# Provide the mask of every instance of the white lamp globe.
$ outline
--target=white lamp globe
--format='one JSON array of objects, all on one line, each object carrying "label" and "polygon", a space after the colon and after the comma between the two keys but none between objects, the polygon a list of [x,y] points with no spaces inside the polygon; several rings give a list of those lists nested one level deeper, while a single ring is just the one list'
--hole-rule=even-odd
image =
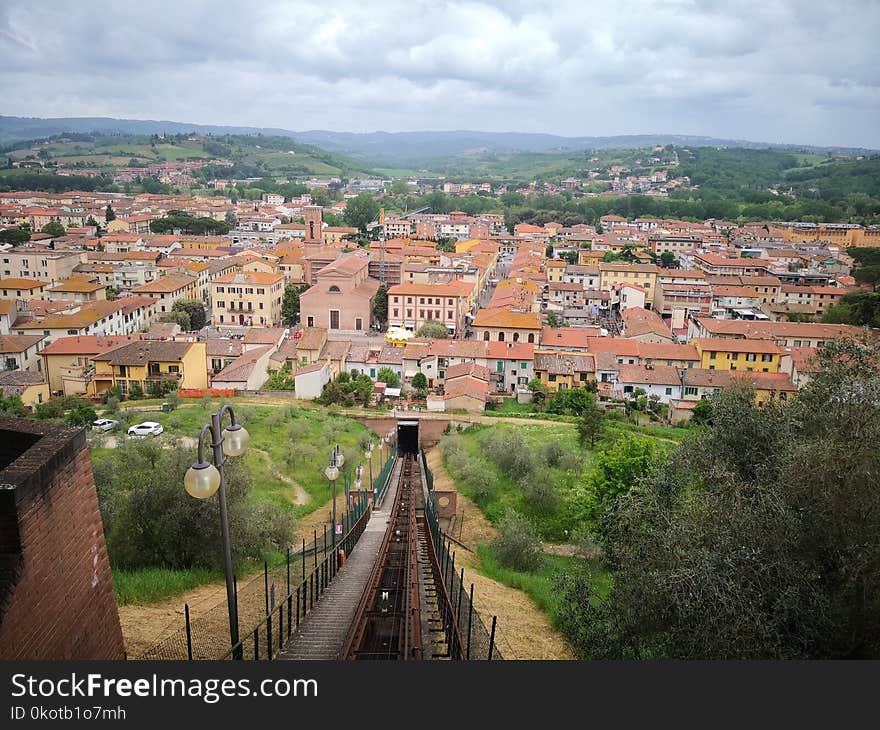
[{"label": "white lamp globe", "polygon": [[345,459],[344,455],[341,450],[336,454],[336,462],[338,467],[342,467],[344,465]]},{"label": "white lamp globe", "polygon": [[224,455],[232,457],[239,456],[243,454],[247,447],[249,442],[249,433],[240,425],[237,424],[228,426],[224,429],[222,447]]},{"label": "white lamp globe", "polygon": [[187,492],[193,497],[199,499],[207,499],[216,493],[220,485],[221,480],[220,473],[214,465],[206,462],[200,462],[191,466],[186,473],[184,479],[184,486]]},{"label": "white lamp globe", "polygon": [[339,470],[337,466],[333,464],[326,466],[324,473],[329,481],[334,481],[338,478]]}]

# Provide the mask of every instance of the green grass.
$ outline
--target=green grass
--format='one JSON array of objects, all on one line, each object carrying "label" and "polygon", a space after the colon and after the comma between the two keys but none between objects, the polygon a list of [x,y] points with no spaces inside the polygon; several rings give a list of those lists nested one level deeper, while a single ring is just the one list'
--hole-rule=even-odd
[{"label": "green grass", "polygon": [[[328,461],[331,443],[338,443],[349,458],[345,470],[352,469],[364,459],[359,441],[371,431],[352,419],[317,410],[288,406],[260,406],[234,402],[235,413],[249,431],[251,448],[245,456],[253,482],[253,499],[271,501],[291,509],[299,516],[307,515],[331,499],[332,488],[321,471]],[[182,437],[196,438],[203,424],[208,422],[216,404],[207,407],[201,402],[194,404],[186,403],[169,413],[158,411],[139,411],[137,406],[159,404],[162,400],[140,401],[126,409],[128,422],[135,423],[145,420],[153,420],[162,424],[166,432],[158,438],[169,441]],[[313,455],[296,464],[289,465],[286,457],[291,445],[287,429],[294,420],[302,423],[302,435],[297,440],[313,447]],[[272,466],[279,472],[300,485],[312,499],[306,505],[293,505],[294,487],[274,476]],[[113,449],[92,448],[93,460],[112,458]],[[378,450],[374,454],[374,474],[380,468]],[[119,432],[118,437],[125,438],[124,430]],[[261,452],[267,453],[271,466]]]},{"label": "green grass", "polygon": [[667,427],[659,425],[639,425],[624,421],[609,421],[609,430],[612,432],[630,432],[662,439],[667,439],[676,441],[680,441],[690,434],[694,433],[694,429],[674,427]]},{"label": "green grass", "polygon": [[[556,577],[574,569],[579,558],[545,554],[540,567],[534,572],[517,571],[500,565],[488,544],[477,545],[477,553],[480,560],[480,572],[490,578],[505,585],[525,592],[555,624],[560,596],[556,586]],[[604,596],[610,589],[612,581],[611,573],[594,564],[593,579],[599,595]]]},{"label": "green grass", "polygon": [[138,604],[147,604],[176,596],[201,585],[222,581],[224,577],[222,571],[198,568],[183,570],[160,568],[148,568],[130,569],[114,568],[112,573],[117,605]]}]

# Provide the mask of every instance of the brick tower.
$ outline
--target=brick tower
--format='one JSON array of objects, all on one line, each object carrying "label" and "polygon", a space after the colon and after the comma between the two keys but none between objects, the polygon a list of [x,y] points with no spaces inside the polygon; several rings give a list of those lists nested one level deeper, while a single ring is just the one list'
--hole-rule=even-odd
[{"label": "brick tower", "polygon": [[322,206],[309,205],[304,208],[304,217],[306,229],[305,244],[319,244],[323,243],[322,224]]},{"label": "brick tower", "polygon": [[3,416],[0,420],[0,659],[125,659],[125,652],[89,451],[83,429]]}]

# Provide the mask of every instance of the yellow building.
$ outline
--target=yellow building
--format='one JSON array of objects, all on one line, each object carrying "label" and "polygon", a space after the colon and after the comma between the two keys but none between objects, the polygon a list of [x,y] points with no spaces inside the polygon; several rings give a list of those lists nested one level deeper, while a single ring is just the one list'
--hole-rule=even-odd
[{"label": "yellow building", "polygon": [[141,295],[148,296],[157,300],[157,305],[160,314],[170,312],[175,302],[180,299],[196,300],[200,299],[196,277],[178,274],[168,274],[146,283],[132,288],[131,294],[136,296]]},{"label": "yellow building", "polygon": [[285,278],[282,274],[259,272],[231,273],[211,281],[212,325],[244,325],[248,326],[261,325],[268,326],[281,324],[281,307],[285,282]]},{"label": "yellow building", "polygon": [[780,360],[783,350],[771,340],[759,340],[716,338],[697,338],[691,341],[696,346],[700,361],[700,367],[707,370],[733,370],[774,373],[779,372]]},{"label": "yellow building", "polygon": [[589,382],[595,380],[596,365],[594,354],[563,351],[536,351],[534,353],[534,368],[535,376],[542,384],[547,392],[552,392],[573,388],[583,388]]},{"label": "yellow building", "polygon": [[49,390],[48,385],[45,381],[42,373],[24,370],[6,370],[0,372],[0,387],[5,397],[17,395],[25,406],[33,410],[39,404],[49,400]]},{"label": "yellow building", "polygon": [[206,362],[206,346],[204,342],[187,342],[142,340],[123,345],[93,357],[95,371],[91,382],[90,395],[102,395],[114,386],[119,386],[124,397],[128,395],[135,384],[139,385],[144,393],[148,393],[149,383],[159,381],[176,381],[178,389],[203,389],[209,387]]},{"label": "yellow building", "polygon": [[545,270],[548,283],[559,283],[564,281],[567,262],[563,260],[554,260],[546,261]]},{"label": "yellow building", "polygon": [[346,227],[328,226],[322,230],[325,245],[343,245],[350,242],[343,237],[357,235],[360,229],[353,227]]},{"label": "yellow building", "polygon": [[46,294],[49,301],[66,301],[82,303],[106,300],[106,289],[103,284],[84,276],[78,276],[52,285],[46,289]]},{"label": "yellow building", "polygon": [[657,283],[659,268],[652,264],[631,264],[623,262],[600,262],[598,266],[600,271],[600,289],[607,291],[619,290],[622,285],[627,284],[644,288],[646,294],[646,302],[653,302]]},{"label": "yellow building", "polygon": [[31,279],[15,278],[0,279],[0,298],[7,299],[20,299],[25,301],[36,300],[45,300],[49,296],[45,292],[48,282]]}]

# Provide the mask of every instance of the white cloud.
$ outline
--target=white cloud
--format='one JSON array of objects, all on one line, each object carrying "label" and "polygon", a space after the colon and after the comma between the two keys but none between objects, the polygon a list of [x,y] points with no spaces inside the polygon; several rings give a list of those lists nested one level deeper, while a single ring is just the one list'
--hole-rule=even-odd
[{"label": "white cloud", "polygon": [[880,25],[880,3],[847,1],[830,6],[798,2],[748,0],[736,3],[695,0],[588,2],[584,0],[484,2],[309,0],[227,4],[157,0],[148,7],[103,0],[34,3],[27,0],[8,0],[0,12],[0,87],[3,93],[3,113],[40,116],[109,116],[308,129],[362,130],[463,129],[541,131],[578,135],[659,132],[700,134],[771,141],[880,147],[880,56],[875,34]]}]

